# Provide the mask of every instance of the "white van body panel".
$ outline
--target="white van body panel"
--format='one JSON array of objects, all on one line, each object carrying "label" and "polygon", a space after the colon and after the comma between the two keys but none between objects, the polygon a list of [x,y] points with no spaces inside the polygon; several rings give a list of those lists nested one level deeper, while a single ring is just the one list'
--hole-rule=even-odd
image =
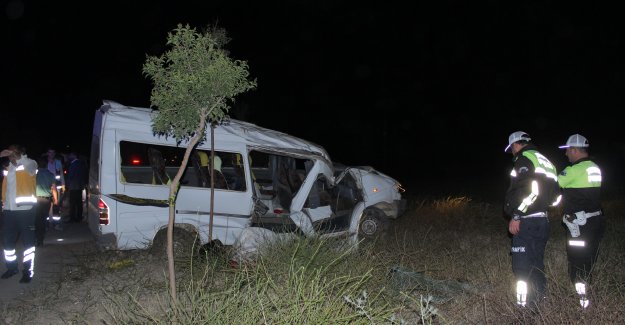
[{"label": "white van body panel", "polygon": [[[121,141],[131,141],[149,144],[184,147],[186,142],[177,145],[174,138],[154,135],[151,122],[156,112],[147,108],[129,107],[106,100],[96,113],[92,145],[92,169],[90,173],[89,224],[91,230],[101,242],[101,247],[113,249],[126,249],[147,248],[157,232],[167,226],[169,208],[150,205],[133,205],[114,199],[114,195],[122,194],[134,198],[143,198],[157,200],[167,200],[170,188],[164,185],[136,184],[122,181],[119,146]],[[312,143],[277,131],[266,129],[243,121],[232,120],[215,128],[215,150],[241,153],[245,164],[249,166],[247,154],[251,149],[313,160],[315,166],[308,176],[313,177],[320,173],[333,183],[331,160],[324,148]],[[244,192],[214,189],[214,203],[212,239],[231,246],[239,236],[242,230],[250,226],[254,207],[254,186],[251,182],[250,170],[245,168],[245,177],[248,183]],[[190,225],[196,229],[203,244],[209,243],[210,197],[211,188],[181,187],[176,200],[176,223]],[[294,196],[290,213],[297,214],[303,206],[312,182],[305,180],[299,192]],[[105,203],[108,210],[109,220],[107,225],[99,224],[99,200]],[[211,135],[207,129],[206,139],[197,149],[210,150]]]},{"label": "white van body panel", "polygon": [[[175,204],[175,222],[177,227],[190,229],[198,234],[202,245],[215,241],[225,245],[241,246],[245,252],[254,253],[260,237],[288,238],[299,233],[309,236],[319,235],[326,237],[347,236],[356,240],[360,224],[366,209],[375,208],[385,212],[390,218],[398,216],[406,205],[398,191],[401,187],[395,180],[368,167],[349,170],[349,176],[341,175],[346,181],[339,183],[334,176],[335,171],[329,156],[323,147],[287,134],[237,120],[230,120],[214,129],[214,140],[211,139],[211,130],[207,129],[206,140],[193,150],[208,152],[212,149],[231,158],[230,173],[234,169],[232,160],[236,160],[238,175],[244,175],[244,187],[206,188],[206,182],[199,184],[197,171],[186,170],[187,183],[181,185]],[[105,102],[95,113],[89,176],[88,224],[100,247],[106,249],[141,249],[149,247],[157,234],[168,226],[169,209],[166,204],[169,194],[169,185],[155,181],[152,164],[127,165],[128,147],[122,145],[156,148],[173,153],[174,161],[165,174],[171,178],[178,171],[179,152],[184,152],[187,142],[177,144],[175,138],[155,135],[152,129],[152,119],[157,112],[149,108],[129,107],[110,101]],[[253,165],[250,156],[258,152],[266,157],[267,165]],[[288,178],[290,189],[285,197],[283,180],[280,176]],[[211,192],[214,204],[212,226],[210,230]]]},{"label": "white van body panel", "polygon": [[[294,233],[276,233],[262,228],[252,227],[248,227],[241,232],[240,237],[234,242],[235,252],[232,260],[238,263],[243,263],[250,260],[254,260],[258,255],[263,253],[263,249],[277,243],[294,240]],[[329,207],[324,206],[316,209],[306,209],[291,215],[292,219],[297,220],[297,224],[301,225],[300,228],[305,234],[312,235],[316,234],[310,220],[318,221],[317,217],[326,218]],[[365,208],[364,202],[360,202],[355,207],[353,211],[350,226],[348,231],[330,233],[322,236],[325,238],[329,238],[341,236],[348,236],[349,241],[347,243],[354,246],[358,245],[358,240],[357,236],[351,235],[357,233],[361,217]]]},{"label": "white van body panel", "polygon": [[375,208],[383,212],[386,217],[390,219],[396,219],[404,213],[406,208],[406,200],[402,198],[401,194],[404,190],[400,183],[393,178],[377,170],[370,166],[354,166],[348,167],[337,164],[341,167],[336,166],[338,173],[335,178],[335,182],[340,183],[343,177],[347,174],[351,174],[356,182],[363,195],[363,201],[366,208]]}]

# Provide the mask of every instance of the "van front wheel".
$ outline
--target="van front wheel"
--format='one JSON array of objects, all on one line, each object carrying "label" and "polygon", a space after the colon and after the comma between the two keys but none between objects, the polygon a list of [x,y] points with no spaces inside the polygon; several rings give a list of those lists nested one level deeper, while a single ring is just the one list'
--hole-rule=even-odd
[{"label": "van front wheel", "polygon": [[361,238],[372,239],[377,237],[383,234],[387,229],[388,225],[388,221],[382,212],[376,209],[368,209],[363,212],[363,216],[360,222],[359,230],[358,232]]},{"label": "van front wheel", "polygon": [[[173,233],[173,247],[174,259],[187,259],[197,255],[200,247],[200,240],[196,232],[192,232],[175,226]],[[153,255],[166,258],[167,256],[167,228],[166,228],[159,231],[152,242],[151,251]]]}]

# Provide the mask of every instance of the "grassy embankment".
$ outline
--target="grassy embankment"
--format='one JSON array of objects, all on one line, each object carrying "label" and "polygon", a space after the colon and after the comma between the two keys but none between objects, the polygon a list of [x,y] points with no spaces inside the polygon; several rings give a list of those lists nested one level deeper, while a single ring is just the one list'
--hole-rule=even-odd
[{"label": "grassy embankment", "polygon": [[[91,292],[82,299],[82,312],[57,316],[65,322],[89,322],[85,315],[111,323],[214,324],[513,324],[621,324],[625,323],[625,313],[621,312],[625,297],[625,219],[623,214],[625,203],[619,195],[604,199],[604,209],[608,218],[607,232],[603,242],[591,289],[591,307],[581,311],[574,289],[568,280],[565,247],[565,232],[555,210],[551,217],[551,236],[546,249],[545,259],[549,290],[547,300],[533,308],[519,309],[514,304],[514,281],[509,253],[510,239],[507,233],[507,220],[502,216],[500,205],[476,202],[466,197],[410,198],[409,211],[392,224],[387,235],[372,243],[362,243],[358,248],[332,240],[304,239],[277,245],[254,263],[235,268],[228,267],[228,254],[210,253],[202,258],[178,262],[179,304],[169,301],[163,262],[146,256],[144,252],[109,253],[96,259],[90,258],[81,266],[91,278],[66,279],[62,286],[90,286]],[[62,287],[57,294],[63,295]]]}]

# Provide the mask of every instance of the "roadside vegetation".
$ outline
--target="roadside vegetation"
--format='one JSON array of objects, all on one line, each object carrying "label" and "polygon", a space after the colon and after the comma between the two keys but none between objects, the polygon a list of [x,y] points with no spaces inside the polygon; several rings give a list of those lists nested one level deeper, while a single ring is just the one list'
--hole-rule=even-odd
[{"label": "roadside vegetation", "polygon": [[75,324],[321,324],[624,324],[625,316],[621,311],[625,296],[625,223],[625,201],[616,195],[604,201],[608,224],[590,293],[591,306],[583,311],[566,274],[565,232],[554,210],[551,216],[552,233],[545,256],[549,295],[541,305],[519,310],[514,303],[514,283],[509,255],[510,239],[507,233],[507,222],[498,205],[473,201],[470,197],[410,198],[409,210],[393,223],[384,237],[354,246],[340,239],[299,238],[294,241],[275,243],[267,253],[250,263],[233,265],[229,260],[230,252],[224,249],[204,249],[200,257],[176,262],[178,299],[175,303],[169,294],[166,258],[151,255],[146,251],[108,252],[81,255],[79,264],[69,266],[54,288],[47,288],[2,311],[4,323]]}]

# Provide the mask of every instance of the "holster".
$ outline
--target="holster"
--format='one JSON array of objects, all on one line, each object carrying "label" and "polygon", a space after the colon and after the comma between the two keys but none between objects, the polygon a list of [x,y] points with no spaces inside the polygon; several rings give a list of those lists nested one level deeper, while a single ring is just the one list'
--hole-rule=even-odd
[{"label": "holster", "polygon": [[[580,236],[579,224],[575,221],[578,221],[571,215],[565,214],[563,217],[563,221],[569,230],[571,237],[575,238]],[[585,224],[585,218],[582,223]]]},{"label": "holster", "polygon": [[575,219],[572,221],[576,224],[582,226],[586,224],[586,221],[587,217],[585,212],[583,211],[577,211],[579,212],[575,212]]}]

